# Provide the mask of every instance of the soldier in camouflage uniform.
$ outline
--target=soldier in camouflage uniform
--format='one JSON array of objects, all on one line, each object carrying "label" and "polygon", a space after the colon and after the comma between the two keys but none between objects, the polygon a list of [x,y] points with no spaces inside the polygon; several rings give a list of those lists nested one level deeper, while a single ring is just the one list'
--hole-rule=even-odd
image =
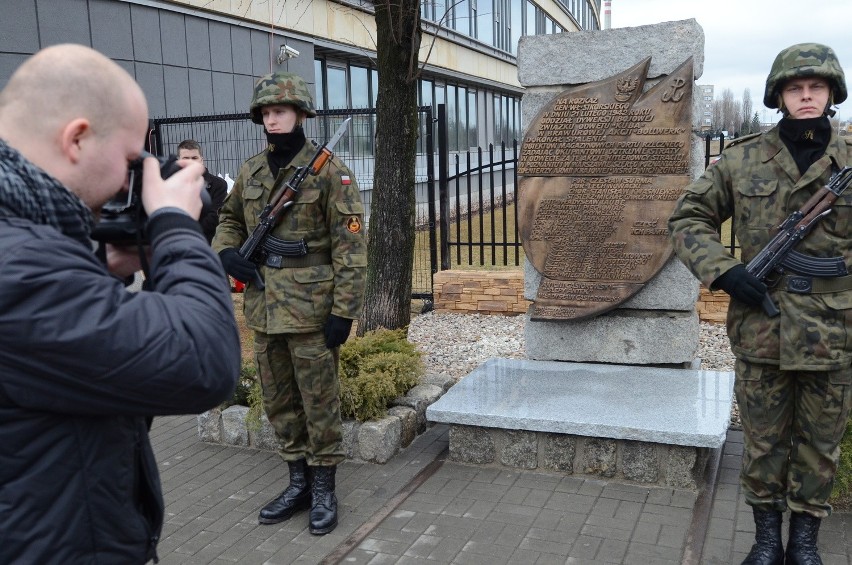
[{"label": "soldier in camouflage uniform", "polygon": [[[744,266],[767,244],[780,222],[797,209],[841,167],[852,164],[852,144],[837,137],[830,124],[831,106],[848,97],[844,74],[832,48],[817,44],[797,44],[782,51],[776,58],[766,82],[764,104],[783,113],[783,118],[768,132],[735,140],[703,175],[687,187],[668,223],[676,254],[706,287],[731,294],[726,327],[736,362],[735,391],[746,441],[741,480],[747,503],[753,507],[757,540],[744,563],[784,563],[781,529],[784,510],[791,511],[786,563],[821,563],[816,544],[820,520],[831,512],[829,498],[839,457],[839,446],[849,412],[852,372],[852,276],[818,278],[812,273],[786,273],[771,289],[748,273]],[[795,249],[800,252],[822,258],[841,256],[852,265],[852,194],[846,193],[837,200],[833,211]],[[720,224],[732,217],[743,262],[729,253],[720,240]],[[782,313],[770,318],[760,306],[767,291]]]},{"label": "soldier in camouflage uniform", "polygon": [[[334,493],[336,467],[344,458],[339,397],[338,354],[362,308],[367,251],[362,227],[364,209],[353,174],[336,156],[315,176],[309,175],[300,188],[300,193],[264,246],[265,262],[257,267],[236,252],[258,223],[258,217],[274,191],[290,178],[298,166],[306,166],[319,147],[312,141],[307,141],[300,122],[317,114],[305,80],[291,73],[279,72],[262,77],[256,84],[250,108],[253,122],[264,125],[269,147],[242,165],[232,190],[223,205],[213,245],[229,275],[246,283],[244,306],[246,322],[255,333],[254,345],[258,373],[262,386],[265,411],[280,441],[280,456],[289,464],[289,486],[259,512],[259,523],[272,524],[289,519],[296,511],[310,507],[310,533],[322,536],[337,526],[337,501]],[[253,281],[262,276],[266,288],[260,289]]]}]

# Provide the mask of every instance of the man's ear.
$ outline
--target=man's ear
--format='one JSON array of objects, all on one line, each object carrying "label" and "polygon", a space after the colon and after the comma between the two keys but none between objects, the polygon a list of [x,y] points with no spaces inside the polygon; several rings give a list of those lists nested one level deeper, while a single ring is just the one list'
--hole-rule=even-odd
[{"label": "man's ear", "polygon": [[60,134],[60,147],[62,152],[74,165],[80,160],[82,151],[82,143],[92,134],[91,125],[88,119],[84,118],[76,118],[65,125]]}]

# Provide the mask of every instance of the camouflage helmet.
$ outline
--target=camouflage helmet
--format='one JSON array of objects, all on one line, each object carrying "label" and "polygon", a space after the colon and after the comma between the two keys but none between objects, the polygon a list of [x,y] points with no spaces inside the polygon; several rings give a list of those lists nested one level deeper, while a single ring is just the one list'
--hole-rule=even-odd
[{"label": "camouflage helmet", "polygon": [[250,106],[251,119],[254,123],[263,124],[260,108],[267,105],[280,104],[290,104],[305,112],[308,117],[316,117],[316,112],[312,96],[306,82],[299,76],[293,73],[285,72],[275,72],[262,77],[255,83],[253,96]]},{"label": "camouflage helmet", "polygon": [[778,96],[781,88],[786,81],[796,78],[819,77],[823,78],[829,82],[833,96],[833,103],[838,104],[844,101],[847,96],[847,89],[843,70],[835,53],[831,48],[825,45],[814,43],[804,43],[791,46],[781,51],[775,59],[767,78],[763,103],[768,108],[777,108],[779,104]]}]

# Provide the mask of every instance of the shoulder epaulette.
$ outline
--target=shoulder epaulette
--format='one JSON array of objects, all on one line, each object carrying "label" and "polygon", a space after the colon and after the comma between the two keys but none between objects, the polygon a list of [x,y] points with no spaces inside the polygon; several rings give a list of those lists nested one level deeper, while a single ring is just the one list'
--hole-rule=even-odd
[{"label": "shoulder epaulette", "polygon": [[741,136],[732,140],[725,145],[725,149],[736,145],[746,141],[754,139],[763,134],[760,133],[755,133]]}]

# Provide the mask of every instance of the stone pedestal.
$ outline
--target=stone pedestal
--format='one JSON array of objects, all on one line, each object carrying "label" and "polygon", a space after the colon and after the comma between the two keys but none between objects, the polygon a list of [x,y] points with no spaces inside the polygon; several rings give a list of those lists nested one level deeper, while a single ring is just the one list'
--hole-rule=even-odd
[{"label": "stone pedestal", "polygon": [[426,410],[428,420],[450,424],[450,458],[458,462],[589,475],[684,488],[697,488],[709,454],[724,445],[733,393],[733,373],[726,372],[613,365],[498,359],[491,359],[469,374]]}]

